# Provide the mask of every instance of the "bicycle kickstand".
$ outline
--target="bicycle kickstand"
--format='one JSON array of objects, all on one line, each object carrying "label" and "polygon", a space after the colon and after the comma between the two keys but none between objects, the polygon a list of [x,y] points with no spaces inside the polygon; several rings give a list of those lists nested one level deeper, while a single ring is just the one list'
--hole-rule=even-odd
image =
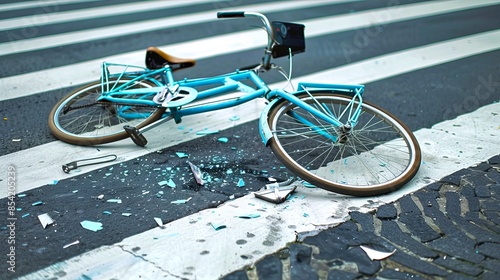
[{"label": "bicycle kickstand", "polygon": [[174,118],[172,116],[168,116],[168,117],[160,119],[142,128],[138,129],[137,127],[126,125],[123,127],[124,129],[135,144],[141,147],[144,147],[148,142],[143,133],[148,131]]}]

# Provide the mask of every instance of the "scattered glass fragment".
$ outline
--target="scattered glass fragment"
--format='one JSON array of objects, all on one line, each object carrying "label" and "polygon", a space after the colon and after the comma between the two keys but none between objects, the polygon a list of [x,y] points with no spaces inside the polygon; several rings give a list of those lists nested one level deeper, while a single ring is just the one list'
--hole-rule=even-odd
[{"label": "scattered glass fragment", "polygon": [[176,236],[180,234],[176,232],[177,233],[171,233],[158,237],[153,237],[154,240],[156,240],[169,237]]},{"label": "scattered glass fragment", "polygon": [[187,161],[190,167],[194,177],[196,181],[199,185],[204,185],[203,176],[200,169],[195,165],[193,164],[189,161]]},{"label": "scattered glass fragment", "polygon": [[50,216],[49,214],[45,213],[44,214],[38,215],[38,218],[44,229],[46,226],[54,223],[54,221]]},{"label": "scattered glass fragment", "polygon": [[361,245],[360,248],[363,249],[368,256],[371,260],[382,260],[392,255],[396,252],[396,249],[395,249],[391,252],[383,252],[372,249]]},{"label": "scattered glass fragment", "polygon": [[176,186],[175,182],[171,179],[170,178],[167,182],[167,186],[171,188],[175,188]]},{"label": "scattered glass fragment", "polygon": [[219,130],[212,130],[204,129],[206,130],[196,132],[197,135],[202,135],[215,134],[219,133]]},{"label": "scattered glass fragment", "polygon": [[122,213],[122,216],[124,216],[128,217],[132,215],[132,213]]},{"label": "scattered glass fragment", "polygon": [[245,185],[245,183],[243,179],[241,178],[240,178],[237,185],[239,186],[237,187],[244,187]]},{"label": "scattered glass fragment", "polygon": [[85,220],[81,222],[80,221],[81,226],[86,229],[92,231],[96,232],[103,229],[102,224],[103,223],[91,221]]},{"label": "scattered glass fragment", "polygon": [[122,203],[122,200],[120,199],[109,199],[105,202],[116,203],[120,203],[118,204]]},{"label": "scattered glass fragment", "polygon": [[103,214],[110,215],[113,213],[109,211],[103,211]]},{"label": "scattered glass fragment", "polygon": [[154,219],[158,225],[158,226],[162,227],[163,226],[163,222],[161,218],[159,218],[155,217]]},{"label": "scattered glass fragment", "polygon": [[74,193],[78,193],[79,190],[73,190],[75,191],[71,191]]},{"label": "scattered glass fragment", "polygon": [[176,152],[176,155],[180,158],[184,158],[188,157],[188,154],[183,152]]},{"label": "scattered glass fragment", "polygon": [[32,206],[36,206],[41,205],[44,203],[42,201],[38,201],[33,203],[32,202]]},{"label": "scattered glass fragment", "polygon": [[104,196],[102,193],[101,195],[97,196],[97,199],[102,200]]},{"label": "scattered glass fragment", "polygon": [[23,218],[27,217],[31,214],[27,213],[23,215],[22,214],[22,218]]},{"label": "scattered glass fragment", "polygon": [[232,169],[228,169],[226,172],[226,174],[233,174],[233,170]]},{"label": "scattered glass fragment", "polygon": [[316,186],[308,182],[304,182],[306,181],[302,182],[302,185],[308,188],[316,188]]},{"label": "scattered glass fragment", "polygon": [[191,197],[187,198],[189,199],[182,199],[174,201],[171,201],[172,204],[184,204],[191,200],[193,198]]},{"label": "scattered glass fragment", "polygon": [[58,182],[58,180],[53,180],[53,181],[49,183],[52,185],[56,185]]},{"label": "scattered glass fragment", "polygon": [[163,186],[167,184],[169,182],[165,180],[166,181],[162,181],[158,182],[158,185]]},{"label": "scattered glass fragment", "polygon": [[237,216],[237,217],[245,219],[252,219],[260,217],[260,214],[254,214],[250,213],[248,214],[244,214]]},{"label": "scattered glass fragment", "polygon": [[174,180],[168,179],[170,180],[165,180],[157,183],[161,186],[165,186],[166,185],[171,188],[175,188],[176,186],[175,182],[172,181]]},{"label": "scattered glass fragment", "polygon": [[218,231],[219,230],[226,228],[226,225],[222,224],[215,223],[211,222],[210,224],[214,230]]},{"label": "scattered glass fragment", "polygon": [[80,242],[81,241],[77,240],[73,242],[65,245],[64,244],[63,249],[65,249],[71,246],[79,244]]},{"label": "scattered glass fragment", "polygon": [[222,143],[227,143],[229,139],[225,137],[220,137],[222,138],[218,138],[218,141]]},{"label": "scattered glass fragment", "polygon": [[238,116],[234,116],[230,118],[229,119],[229,120],[234,121],[240,120],[240,117]]},{"label": "scattered glass fragment", "polygon": [[12,139],[12,142],[19,142],[22,140],[20,139]]},{"label": "scattered glass fragment", "polygon": [[309,217],[309,214],[308,214],[304,212],[303,215],[303,217]]},{"label": "scattered glass fragment", "polygon": [[19,198],[24,197],[27,195],[25,194],[18,194],[18,196]]}]

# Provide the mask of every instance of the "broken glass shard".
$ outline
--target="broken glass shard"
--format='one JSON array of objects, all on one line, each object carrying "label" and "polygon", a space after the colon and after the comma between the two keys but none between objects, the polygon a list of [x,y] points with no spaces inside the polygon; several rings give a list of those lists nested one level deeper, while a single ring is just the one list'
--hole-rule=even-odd
[{"label": "broken glass shard", "polygon": [[203,179],[202,178],[203,176],[200,169],[195,165],[193,164],[189,161],[187,161],[190,166],[191,170],[196,181],[199,185],[203,185],[204,183]]},{"label": "broken glass shard", "polygon": [[363,249],[368,256],[371,260],[382,260],[392,255],[396,252],[396,249],[395,249],[391,252],[384,252],[375,250],[361,245],[360,248]]},{"label": "broken glass shard", "polygon": [[102,224],[103,223],[91,221],[85,220],[81,222],[80,221],[81,226],[86,229],[92,231],[96,232],[103,229]]},{"label": "broken glass shard", "polygon": [[38,220],[39,218],[41,225],[42,223],[43,228],[46,228],[46,226],[54,223],[54,221],[50,216],[50,215],[46,213],[44,214],[38,215]]},{"label": "broken glass shard", "polygon": [[226,228],[226,225],[217,223],[210,222],[212,223],[210,223],[213,229],[217,231],[222,229]]},{"label": "broken glass shard", "polygon": [[222,138],[218,138],[218,141],[222,143],[227,143],[229,139],[225,137],[220,137]]},{"label": "broken glass shard", "polygon": [[162,219],[160,218],[155,217],[154,219],[158,225],[158,226],[162,227],[163,225]]},{"label": "broken glass shard", "polygon": [[219,130],[212,130],[204,129],[206,130],[196,132],[197,135],[204,135],[215,134],[219,133]]},{"label": "broken glass shard", "polygon": [[255,214],[249,213],[251,214],[244,214],[237,216],[237,217],[245,219],[252,219],[260,217],[260,214]]},{"label": "broken glass shard", "polygon": [[73,242],[65,245],[64,244],[63,249],[65,249],[71,246],[76,245],[80,243],[79,240],[77,240]]},{"label": "broken glass shard", "polygon": [[184,204],[191,200],[193,198],[191,197],[187,198],[189,199],[182,199],[174,201],[171,201],[172,204]]},{"label": "broken glass shard", "polygon": [[176,152],[176,155],[180,158],[184,158],[188,157],[188,154],[183,152]]},{"label": "broken glass shard", "polygon": [[243,179],[241,178],[240,178],[237,185],[239,186],[237,187],[244,187],[245,185],[245,183]]}]

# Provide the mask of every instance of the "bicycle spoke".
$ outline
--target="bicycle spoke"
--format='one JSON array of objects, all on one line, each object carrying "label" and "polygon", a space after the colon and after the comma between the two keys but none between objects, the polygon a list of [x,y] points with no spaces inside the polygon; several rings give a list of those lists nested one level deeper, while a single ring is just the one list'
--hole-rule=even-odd
[{"label": "bicycle spoke", "polygon": [[334,118],[341,123],[350,124],[352,114],[356,114],[356,123],[351,127],[335,127],[316,117],[309,112],[290,103],[284,106],[278,111],[273,132],[275,136],[277,146],[286,156],[285,162],[289,161],[289,167],[306,177],[313,178],[314,182],[319,182],[319,186],[326,188],[339,189],[348,193],[375,185],[384,188],[389,188],[391,184],[409,171],[415,172],[415,168],[409,170],[411,165],[415,166],[413,157],[414,151],[410,149],[409,144],[399,125],[366,104],[362,106],[360,112],[358,100],[352,101],[349,97],[324,95],[313,99],[307,97],[303,99],[313,107]]}]

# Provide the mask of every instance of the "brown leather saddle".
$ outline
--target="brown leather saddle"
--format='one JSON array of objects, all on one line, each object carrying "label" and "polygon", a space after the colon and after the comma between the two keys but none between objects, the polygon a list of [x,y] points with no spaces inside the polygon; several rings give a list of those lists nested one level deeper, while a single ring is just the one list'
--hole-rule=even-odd
[{"label": "brown leather saddle", "polygon": [[145,63],[147,68],[153,70],[163,68],[165,65],[169,65],[173,72],[174,71],[194,66],[197,62],[193,59],[178,58],[168,54],[155,47],[148,47],[146,54],[146,59]]}]

